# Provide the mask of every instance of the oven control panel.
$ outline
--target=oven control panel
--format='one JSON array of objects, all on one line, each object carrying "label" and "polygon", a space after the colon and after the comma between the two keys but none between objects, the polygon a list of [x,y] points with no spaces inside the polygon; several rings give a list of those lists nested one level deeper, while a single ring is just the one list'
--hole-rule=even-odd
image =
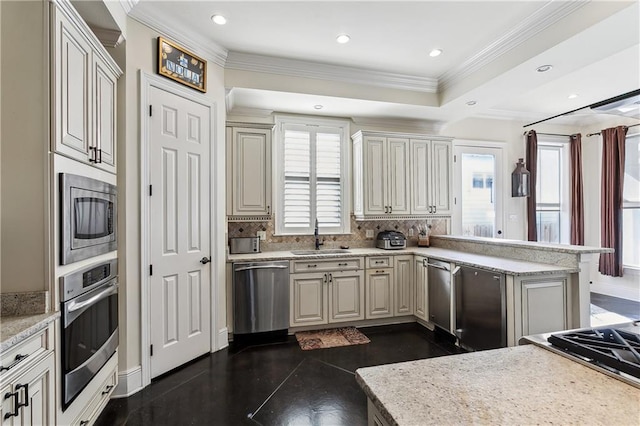
[{"label": "oven control panel", "polygon": [[104,280],[110,276],[111,264],[107,263],[108,264],[103,264],[93,268],[83,273],[82,280],[83,284],[83,288],[91,286]]},{"label": "oven control panel", "polygon": [[86,267],[63,276],[60,279],[60,293],[61,301],[65,302],[102,284],[117,277],[118,266],[117,259],[112,259],[93,264]]}]

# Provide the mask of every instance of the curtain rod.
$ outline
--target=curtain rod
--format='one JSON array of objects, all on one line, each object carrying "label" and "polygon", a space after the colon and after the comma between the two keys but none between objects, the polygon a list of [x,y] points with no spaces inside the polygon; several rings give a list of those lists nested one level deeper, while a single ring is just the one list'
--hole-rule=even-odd
[{"label": "curtain rod", "polygon": [[[597,132],[593,133],[590,133],[585,136],[589,137],[597,135],[601,135],[601,132]],[[639,122],[639,124],[635,124],[626,126],[625,127],[629,128],[639,126],[640,124]]]},{"label": "curtain rod", "polygon": [[[572,138],[576,136],[577,134],[568,135],[564,134],[548,133],[541,132],[537,132],[537,134],[544,135],[553,136],[568,137]],[[527,135],[530,131],[526,131],[522,134],[524,135]]]}]

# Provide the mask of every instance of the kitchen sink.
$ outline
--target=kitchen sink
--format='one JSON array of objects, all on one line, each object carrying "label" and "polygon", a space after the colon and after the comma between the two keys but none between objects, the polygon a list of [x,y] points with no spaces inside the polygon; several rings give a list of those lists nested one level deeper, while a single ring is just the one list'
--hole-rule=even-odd
[{"label": "kitchen sink", "polygon": [[320,250],[292,250],[291,253],[295,255],[315,255],[330,254],[334,254],[351,253],[350,250],[344,249],[324,249]]}]

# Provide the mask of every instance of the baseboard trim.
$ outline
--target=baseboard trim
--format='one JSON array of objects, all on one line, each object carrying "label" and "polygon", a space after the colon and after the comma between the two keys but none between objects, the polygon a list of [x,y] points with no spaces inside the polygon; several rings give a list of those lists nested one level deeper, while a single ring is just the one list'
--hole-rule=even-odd
[{"label": "baseboard trim", "polygon": [[118,384],[110,398],[125,398],[134,394],[143,389],[142,380],[142,375],[141,366],[137,366],[129,370],[118,373]]},{"label": "baseboard trim", "polygon": [[217,351],[225,348],[229,346],[229,332],[227,327],[224,327],[218,331],[218,334],[216,343],[217,343],[214,351]]}]

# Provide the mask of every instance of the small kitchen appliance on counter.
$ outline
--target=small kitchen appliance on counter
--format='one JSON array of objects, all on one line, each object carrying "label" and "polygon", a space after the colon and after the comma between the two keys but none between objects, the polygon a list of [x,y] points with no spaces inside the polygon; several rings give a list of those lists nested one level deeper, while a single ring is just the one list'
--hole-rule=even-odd
[{"label": "small kitchen appliance on counter", "polygon": [[406,239],[404,234],[400,232],[396,231],[385,230],[378,233],[376,240],[376,247],[387,250],[402,249],[406,248]]},{"label": "small kitchen appliance on counter", "polygon": [[237,254],[260,253],[260,237],[243,237],[241,238],[230,238],[230,254]]}]

